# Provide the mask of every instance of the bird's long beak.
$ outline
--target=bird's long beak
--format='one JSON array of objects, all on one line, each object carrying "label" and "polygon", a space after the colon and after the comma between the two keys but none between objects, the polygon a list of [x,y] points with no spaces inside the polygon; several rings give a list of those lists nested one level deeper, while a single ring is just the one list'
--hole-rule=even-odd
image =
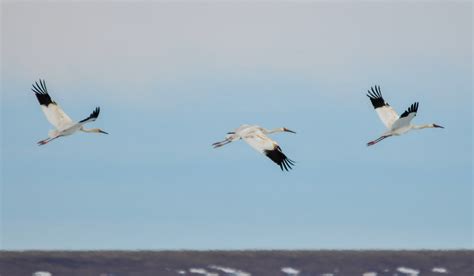
[{"label": "bird's long beak", "polygon": [[110,134],[102,130],[99,130],[99,132],[105,134]]},{"label": "bird's long beak", "polygon": [[433,124],[433,127],[438,128],[443,128],[445,127],[435,124]]},{"label": "bird's long beak", "polygon": [[293,131],[285,128],[284,131],[287,132],[294,133],[295,134],[297,133]]}]

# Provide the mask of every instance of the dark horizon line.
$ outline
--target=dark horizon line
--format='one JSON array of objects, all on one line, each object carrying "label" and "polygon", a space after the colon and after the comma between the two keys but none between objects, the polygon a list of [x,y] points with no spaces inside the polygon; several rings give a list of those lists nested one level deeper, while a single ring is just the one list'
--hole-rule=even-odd
[{"label": "dark horizon line", "polygon": [[252,248],[254,249],[0,249],[0,252],[4,253],[13,252],[11,253],[30,252],[273,252],[277,251],[284,252],[322,252],[326,251],[337,252],[359,252],[363,251],[380,252],[384,251],[395,252],[411,252],[446,251],[474,251],[474,248],[436,248],[438,249],[430,248],[407,249],[401,248],[383,248],[361,249],[331,249],[327,248],[321,249],[265,249]]}]

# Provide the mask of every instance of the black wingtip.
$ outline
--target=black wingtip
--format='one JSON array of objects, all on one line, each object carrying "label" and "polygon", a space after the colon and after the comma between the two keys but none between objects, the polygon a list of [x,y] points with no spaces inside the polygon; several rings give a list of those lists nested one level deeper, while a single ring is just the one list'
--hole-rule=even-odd
[{"label": "black wingtip", "polygon": [[374,109],[382,107],[388,105],[383,98],[382,95],[381,91],[380,86],[375,85],[369,89],[368,92],[367,97],[369,97],[374,108]]},{"label": "black wingtip", "polygon": [[100,111],[100,107],[96,107],[92,113],[87,118],[80,121],[78,122],[81,123],[85,122],[89,120],[94,120],[98,118]]},{"label": "black wingtip", "polygon": [[99,115],[100,111],[100,107],[96,107],[94,111],[92,112],[91,117],[93,118],[97,118]]},{"label": "black wingtip", "polygon": [[263,153],[268,157],[274,162],[278,165],[279,165],[282,171],[289,171],[295,164],[295,162],[287,157],[281,150],[280,146],[276,146],[273,150],[267,150]]},{"label": "black wingtip", "polygon": [[39,83],[37,80],[32,86],[32,90],[37,98],[40,105],[43,105],[47,107],[50,104],[55,104],[55,103],[51,98],[48,93],[47,87],[44,79],[39,79]]},{"label": "black wingtip", "polygon": [[406,117],[411,113],[417,113],[419,105],[419,102],[416,102],[414,103],[405,111],[400,115],[400,118]]}]

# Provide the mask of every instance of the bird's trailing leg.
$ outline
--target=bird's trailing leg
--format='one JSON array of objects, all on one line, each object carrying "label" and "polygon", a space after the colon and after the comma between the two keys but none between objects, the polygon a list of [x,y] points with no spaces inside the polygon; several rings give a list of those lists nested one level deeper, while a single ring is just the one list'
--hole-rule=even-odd
[{"label": "bird's trailing leg", "polygon": [[39,146],[44,145],[57,138],[61,136],[55,136],[57,137],[49,138],[45,139],[38,142],[37,143]]},{"label": "bird's trailing leg", "polygon": [[368,144],[367,142],[367,146],[371,146],[383,140],[384,139],[389,137],[393,135],[384,135],[380,137],[375,140],[371,141]]},{"label": "bird's trailing leg", "polygon": [[220,147],[232,142],[232,140],[227,138],[223,141],[217,142],[212,144],[213,147],[216,148]]},{"label": "bird's trailing leg", "polygon": [[42,140],[36,143],[39,145],[44,145],[48,143],[51,139],[52,138],[49,138]]}]

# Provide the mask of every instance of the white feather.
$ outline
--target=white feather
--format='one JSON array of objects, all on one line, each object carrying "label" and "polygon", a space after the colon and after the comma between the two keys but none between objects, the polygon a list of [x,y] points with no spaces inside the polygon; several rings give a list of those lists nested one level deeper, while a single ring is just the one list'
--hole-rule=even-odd
[{"label": "white feather", "polygon": [[387,129],[391,129],[394,123],[399,117],[399,116],[395,110],[390,106],[386,105],[381,107],[375,109],[375,110],[383,124],[385,125]]},{"label": "white feather", "polygon": [[243,140],[253,148],[258,151],[258,152],[263,153],[267,150],[273,150],[278,144],[264,134],[263,134],[261,130],[256,129],[253,132],[242,137]]},{"label": "white feather", "polygon": [[73,122],[71,118],[56,104],[49,104],[48,107],[41,105],[41,108],[47,119],[55,128],[59,130],[64,129],[70,126]]},{"label": "white feather", "polygon": [[416,115],[415,111],[411,113],[409,113],[408,116],[397,119],[393,124],[391,128],[392,131],[395,131],[399,129],[403,129],[409,127],[412,120]]}]

